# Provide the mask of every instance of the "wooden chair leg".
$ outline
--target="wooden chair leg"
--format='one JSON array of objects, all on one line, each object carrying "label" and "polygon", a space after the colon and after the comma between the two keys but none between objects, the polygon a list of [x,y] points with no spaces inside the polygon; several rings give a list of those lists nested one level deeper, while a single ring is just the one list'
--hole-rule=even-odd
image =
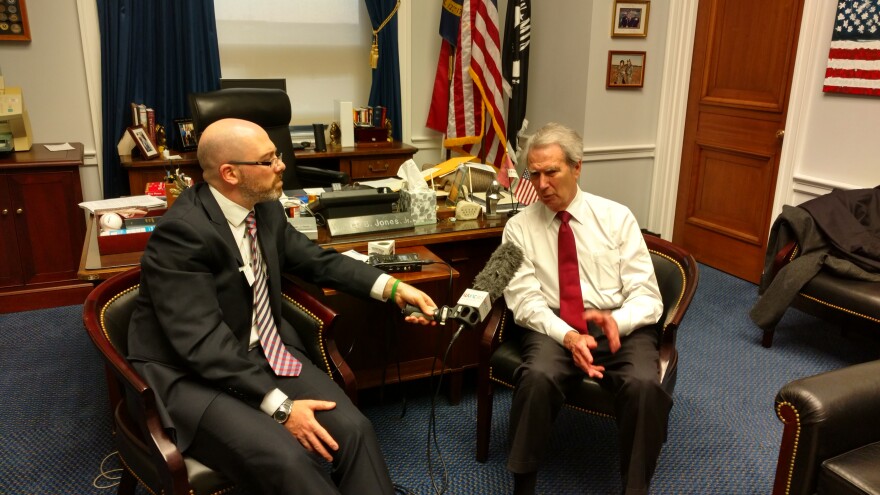
[{"label": "wooden chair leg", "polygon": [[762,346],[766,348],[770,348],[772,344],[775,328],[776,327],[772,327],[764,330],[763,335],[762,342]]},{"label": "wooden chair leg", "polygon": [[478,386],[477,395],[477,441],[476,458],[478,462],[486,462],[488,457],[488,453],[491,429],[493,393],[493,388],[488,376],[488,370],[484,373],[481,369]]}]

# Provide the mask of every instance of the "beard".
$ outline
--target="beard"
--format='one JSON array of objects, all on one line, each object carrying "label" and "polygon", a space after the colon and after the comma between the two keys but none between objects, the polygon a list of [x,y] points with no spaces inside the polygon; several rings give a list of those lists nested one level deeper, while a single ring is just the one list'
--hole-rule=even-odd
[{"label": "beard", "polygon": [[282,183],[280,174],[276,174],[275,178],[270,186],[261,185],[257,179],[247,175],[243,175],[239,187],[240,192],[245,200],[249,202],[256,203],[279,200],[282,192]]}]

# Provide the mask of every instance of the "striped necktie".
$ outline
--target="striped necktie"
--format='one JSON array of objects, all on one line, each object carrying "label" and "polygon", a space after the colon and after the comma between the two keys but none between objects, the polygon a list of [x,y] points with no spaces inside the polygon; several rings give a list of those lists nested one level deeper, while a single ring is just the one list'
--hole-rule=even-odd
[{"label": "striped necktie", "polygon": [[252,210],[245,219],[251,244],[252,266],[255,279],[253,286],[254,296],[254,311],[260,343],[271,367],[277,376],[299,376],[303,364],[291,354],[284,345],[278,332],[270,307],[266,273],[263,265],[261,252],[258,246],[256,225],[254,213]]},{"label": "striped necktie", "polygon": [[584,307],[580,283],[578,261],[575,239],[569,223],[572,214],[566,211],[556,213],[561,222],[558,235],[558,271],[560,302],[560,316],[563,320],[581,333],[587,333],[586,322],[583,317]]}]

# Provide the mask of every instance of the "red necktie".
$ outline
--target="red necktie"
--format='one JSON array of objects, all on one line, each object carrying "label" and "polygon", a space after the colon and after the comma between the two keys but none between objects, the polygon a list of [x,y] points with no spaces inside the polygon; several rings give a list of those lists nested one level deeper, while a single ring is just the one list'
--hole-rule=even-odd
[{"label": "red necktie", "polygon": [[255,277],[255,281],[253,285],[254,295],[254,309],[256,316],[259,339],[271,367],[277,376],[299,376],[303,364],[291,354],[284,345],[277,330],[270,307],[266,276],[258,243],[254,212],[250,211],[246,219],[247,227],[251,244],[252,265]]},{"label": "red necktie", "polygon": [[578,263],[575,239],[569,223],[572,214],[566,211],[560,211],[557,215],[561,222],[558,235],[558,270],[560,301],[560,316],[563,320],[581,333],[587,333],[586,323],[583,317],[584,307],[580,284]]}]

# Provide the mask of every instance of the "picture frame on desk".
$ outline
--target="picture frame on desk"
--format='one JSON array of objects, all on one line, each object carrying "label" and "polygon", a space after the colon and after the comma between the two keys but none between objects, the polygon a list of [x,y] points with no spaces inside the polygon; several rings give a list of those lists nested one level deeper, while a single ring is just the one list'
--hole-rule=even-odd
[{"label": "picture frame on desk", "polygon": [[25,0],[3,0],[0,4],[0,36],[0,40],[9,41],[31,41],[31,37]]},{"label": "picture frame on desk", "polygon": [[127,132],[134,141],[142,157],[146,159],[150,159],[160,156],[157,148],[150,138],[146,130],[140,126],[127,127]]},{"label": "picture frame on desk", "polygon": [[173,119],[177,131],[176,136],[176,144],[175,148],[184,151],[192,151],[197,149],[197,141],[194,129],[193,120],[187,118]]}]

